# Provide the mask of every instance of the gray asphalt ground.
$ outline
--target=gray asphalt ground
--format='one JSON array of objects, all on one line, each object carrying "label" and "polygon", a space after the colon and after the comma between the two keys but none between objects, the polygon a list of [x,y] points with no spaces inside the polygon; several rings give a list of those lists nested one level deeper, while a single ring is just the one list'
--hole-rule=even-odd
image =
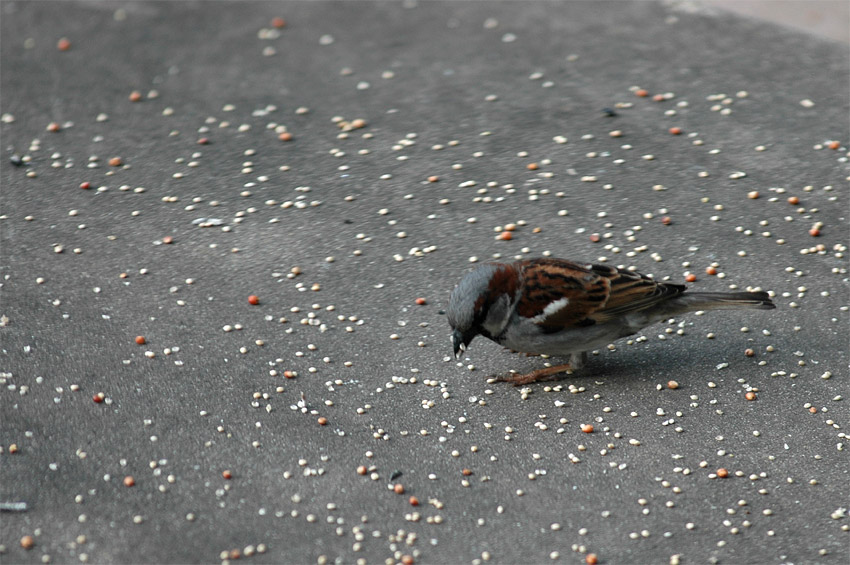
[{"label": "gray asphalt ground", "polygon": [[[2,138],[0,428],[0,560],[5,563],[253,562],[257,563],[848,563],[850,504],[847,233],[848,47],[687,3],[569,2],[440,3],[2,2],[2,14]],[[460,362],[452,360],[444,309],[455,282],[478,262],[545,255],[622,265],[703,290],[762,288],[774,292],[777,310],[688,315],[597,352],[584,370],[563,380],[516,389],[487,376],[542,367],[547,359],[519,357],[479,338]],[[496,239],[512,223],[511,239]]]}]

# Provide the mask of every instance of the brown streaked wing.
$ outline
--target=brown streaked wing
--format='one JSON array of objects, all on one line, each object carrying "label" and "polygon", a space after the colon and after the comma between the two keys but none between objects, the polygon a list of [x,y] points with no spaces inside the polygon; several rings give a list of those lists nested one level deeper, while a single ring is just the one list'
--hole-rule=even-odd
[{"label": "brown streaked wing", "polygon": [[610,295],[605,307],[593,313],[590,318],[599,323],[603,323],[630,313],[642,310],[679,295],[687,288],[683,285],[667,283],[660,283],[645,275],[635,272],[616,269],[612,267],[603,265],[592,265],[591,271],[609,279],[611,287]]},{"label": "brown streaked wing", "polygon": [[[517,268],[521,270],[523,281],[523,298],[518,307],[518,312],[521,316],[529,318],[542,317],[537,323],[546,331],[557,331],[570,326],[595,323],[588,317],[604,306],[608,300],[611,285],[609,279],[591,271],[583,265],[560,259],[536,259],[517,262]],[[565,298],[568,302],[561,308],[546,315],[545,310],[548,305]]]}]

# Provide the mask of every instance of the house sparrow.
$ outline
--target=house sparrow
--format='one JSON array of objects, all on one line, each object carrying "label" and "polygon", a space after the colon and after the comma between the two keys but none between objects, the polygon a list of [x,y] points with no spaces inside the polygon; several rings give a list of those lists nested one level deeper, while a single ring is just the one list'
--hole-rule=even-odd
[{"label": "house sparrow", "polygon": [[516,352],[570,357],[569,363],[537,370],[525,375],[514,375],[498,379],[522,386],[556,374],[579,369],[586,361],[588,351],[604,346],[619,338],[631,335],[649,325],[687,312],[722,309],[775,309],[767,292],[688,292],[684,285],[656,281],[642,274],[605,265],[593,265],[552,258],[540,258],[506,263],[492,263],[483,265],[464,276],[452,293],[447,312],[455,358],[480,334]]}]

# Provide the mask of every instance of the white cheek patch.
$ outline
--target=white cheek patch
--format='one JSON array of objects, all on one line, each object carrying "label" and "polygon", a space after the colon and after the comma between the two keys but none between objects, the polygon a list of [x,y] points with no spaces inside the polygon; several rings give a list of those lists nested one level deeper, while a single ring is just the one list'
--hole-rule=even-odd
[{"label": "white cheek patch", "polygon": [[566,307],[569,303],[569,299],[565,297],[547,304],[542,313],[530,319],[534,323],[539,323],[544,322],[547,318]]}]

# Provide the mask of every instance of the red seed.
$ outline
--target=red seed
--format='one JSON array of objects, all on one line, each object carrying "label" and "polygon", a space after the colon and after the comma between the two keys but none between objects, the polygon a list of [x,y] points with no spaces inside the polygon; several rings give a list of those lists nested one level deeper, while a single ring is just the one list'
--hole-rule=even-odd
[{"label": "red seed", "polygon": [[419,505],[419,501],[417,497],[415,496],[410,496],[409,499],[409,504],[412,506],[417,506]]},{"label": "red seed", "polygon": [[20,543],[21,547],[28,550],[35,546],[35,542],[34,537],[30,535],[26,535],[21,538]]},{"label": "red seed", "polygon": [[233,479],[232,478],[232,472],[229,470],[226,470],[222,471],[222,477],[227,480]]},{"label": "red seed", "polygon": [[248,302],[252,305],[258,305],[260,302],[259,297],[255,295],[250,295],[248,298]]},{"label": "red seed", "polygon": [[400,560],[403,565],[413,565],[415,562],[414,557],[410,555],[406,554],[401,557],[401,560]]},{"label": "red seed", "polygon": [[359,465],[356,470],[357,474],[362,475],[366,475],[368,470],[366,466],[363,465]]},{"label": "red seed", "polygon": [[661,218],[661,223],[664,225],[668,225],[672,224],[672,220],[669,216],[665,216]]},{"label": "red seed", "polygon": [[647,90],[643,89],[637,89],[634,93],[636,96],[641,97],[645,97],[649,94]]},{"label": "red seed", "polygon": [[403,494],[405,491],[403,484],[398,483],[394,485],[393,489],[396,494]]},{"label": "red seed", "polygon": [[662,94],[657,94],[653,96],[653,100],[657,102],[661,102],[665,100],[665,96]]},{"label": "red seed", "polygon": [[716,275],[717,271],[718,270],[714,267],[710,266],[711,267],[706,268],[706,274],[711,275]]},{"label": "red seed", "polygon": [[840,148],[840,142],[838,141],[832,141],[827,144],[828,149],[836,150]]},{"label": "red seed", "polygon": [[749,401],[753,401],[757,399],[756,393],[752,391],[748,391],[745,395],[745,398]]},{"label": "red seed", "polygon": [[590,553],[586,555],[585,560],[588,565],[596,565],[598,562],[598,558],[596,554],[594,553]]},{"label": "red seed", "polygon": [[172,236],[165,236],[164,238],[163,236],[162,243],[165,244],[172,244],[174,240]]},{"label": "red seed", "polygon": [[328,421],[327,418],[322,416],[323,417],[319,417],[317,421],[319,425],[323,426],[327,425]]},{"label": "red seed", "polygon": [[502,240],[507,241],[512,239],[512,232],[508,231],[503,231],[498,237],[498,239]]},{"label": "red seed", "polygon": [[86,190],[90,188],[91,187],[91,183],[87,181],[80,184],[80,188]]},{"label": "red seed", "polygon": [[57,48],[61,51],[65,51],[69,50],[71,46],[71,41],[66,38],[61,38],[57,43]]},{"label": "red seed", "polygon": [[93,401],[98,404],[103,402],[105,398],[105,394],[101,392],[99,392],[94,395],[93,396]]},{"label": "red seed", "polygon": [[205,137],[203,137],[198,139],[197,144],[202,145],[206,145],[210,143],[209,139]]},{"label": "red seed", "polygon": [[716,472],[716,475],[720,478],[724,478],[728,477],[729,473],[727,469],[723,468],[719,468]]},{"label": "red seed", "polygon": [[466,468],[465,467],[462,471],[462,474],[465,476],[469,476],[473,474],[473,473],[470,469]]},{"label": "red seed", "polygon": [[750,348],[749,348],[745,350],[745,356],[749,357],[753,357],[755,354],[754,350]]},{"label": "red seed", "polygon": [[428,182],[433,183],[437,182],[440,180],[438,176],[434,175],[428,177]]},{"label": "red seed", "polygon": [[231,549],[229,553],[229,559],[233,560],[237,560],[241,557],[241,553],[239,549]]},{"label": "red seed", "polygon": [[285,27],[286,23],[286,21],[281,17],[274,17],[271,22],[271,24],[274,28],[278,28],[279,29]]},{"label": "red seed", "polygon": [[283,374],[285,378],[290,379],[295,378],[296,376],[296,372],[291,370],[285,370]]},{"label": "red seed", "polygon": [[760,196],[758,191],[752,191],[747,194],[748,198],[753,199],[758,199],[759,197]]},{"label": "red seed", "polygon": [[132,91],[129,96],[129,100],[132,102],[138,102],[142,100],[142,94],[138,91]]},{"label": "red seed", "polygon": [[133,477],[131,476],[126,476],[123,481],[123,484],[127,487],[131,487],[135,485],[135,481]]},{"label": "red seed", "polygon": [[56,122],[52,122],[48,124],[47,129],[48,131],[53,132],[58,132],[61,130],[61,126],[57,123]]},{"label": "red seed", "polygon": [[526,165],[526,166],[528,170],[537,170],[539,167],[540,166],[536,163],[530,163]]},{"label": "red seed", "polygon": [[600,234],[591,234],[589,237],[590,241],[595,243],[600,241],[601,239],[602,238],[598,235]]},{"label": "red seed", "polygon": [[589,424],[583,424],[581,427],[581,431],[585,433],[591,433],[595,430],[594,429],[593,425]]},{"label": "red seed", "polygon": [[685,281],[688,282],[695,282],[697,279],[696,275],[692,273],[690,273],[685,276]]},{"label": "red seed", "polygon": [[423,305],[427,304],[427,302],[425,298],[419,297],[420,298],[416,298],[415,303],[418,305]]},{"label": "red seed", "polygon": [[682,129],[679,127],[675,127],[675,126],[668,129],[669,133],[673,135],[679,135],[682,133]]},{"label": "red seed", "polygon": [[817,237],[821,235],[820,229],[816,228],[811,228],[808,233],[809,233],[809,235],[813,237]]},{"label": "red seed", "polygon": [[146,344],[146,339],[144,336],[140,335],[135,337],[135,343],[139,345],[143,345]]},{"label": "red seed", "polygon": [[114,157],[109,160],[109,165],[115,167],[121,166],[123,163],[122,159],[119,157]]},{"label": "red seed", "polygon": [[677,389],[679,388],[679,384],[678,382],[674,380],[670,380],[669,382],[668,380],[667,387],[670,389]]},{"label": "red seed", "polygon": [[817,408],[816,408],[812,406],[812,407],[809,408],[809,412],[813,414],[817,413]]},{"label": "red seed", "polygon": [[285,142],[290,141],[294,138],[290,132],[283,132],[278,136],[279,140],[283,141]]},{"label": "red seed", "polygon": [[800,201],[798,197],[796,196],[792,196],[787,199],[787,200],[789,204],[795,205],[799,204]]}]

